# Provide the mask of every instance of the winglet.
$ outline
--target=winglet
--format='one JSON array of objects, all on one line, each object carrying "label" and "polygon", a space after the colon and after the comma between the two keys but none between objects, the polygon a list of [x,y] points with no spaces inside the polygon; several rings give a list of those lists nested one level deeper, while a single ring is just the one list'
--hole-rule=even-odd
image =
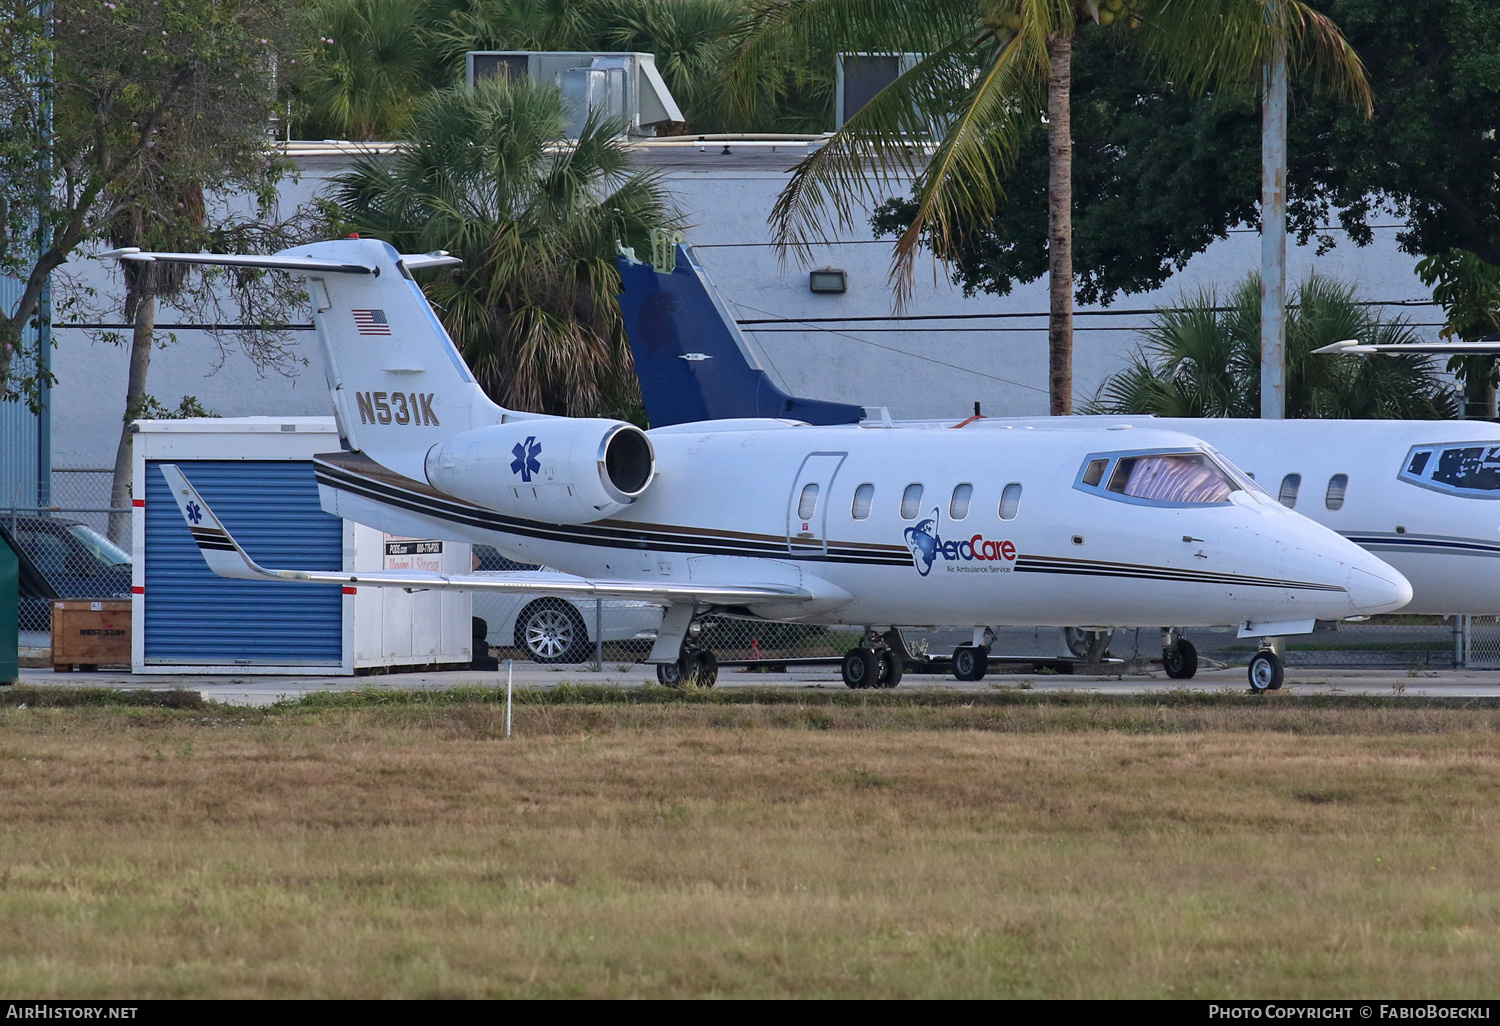
[{"label": "winglet", "polygon": [[1313,354],[1341,355],[1373,351],[1368,346],[1364,346],[1357,339],[1345,339],[1317,349],[1313,350]]},{"label": "winglet", "polygon": [[232,537],[194,487],[175,464],[163,464],[160,469],[192,535],[210,569],[217,575],[234,579],[269,580],[298,579],[267,570],[252,560]]}]

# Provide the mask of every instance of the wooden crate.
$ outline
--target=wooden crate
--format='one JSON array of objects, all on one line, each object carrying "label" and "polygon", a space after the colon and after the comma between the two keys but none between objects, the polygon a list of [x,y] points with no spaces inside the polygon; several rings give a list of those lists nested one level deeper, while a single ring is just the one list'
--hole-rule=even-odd
[{"label": "wooden crate", "polygon": [[53,602],[52,615],[51,651],[54,671],[65,671],[77,667],[88,671],[103,665],[131,665],[131,601],[127,599],[71,599]]}]

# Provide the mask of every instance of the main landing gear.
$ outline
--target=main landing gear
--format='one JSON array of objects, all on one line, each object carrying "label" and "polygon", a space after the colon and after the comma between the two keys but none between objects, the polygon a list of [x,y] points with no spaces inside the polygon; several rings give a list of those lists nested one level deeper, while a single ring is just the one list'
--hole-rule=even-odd
[{"label": "main landing gear", "polygon": [[709,649],[684,646],[682,653],[674,663],[657,664],[656,670],[659,682],[665,686],[676,688],[688,685],[711,689],[716,683],[719,664],[714,653]]},{"label": "main landing gear", "polygon": [[1167,676],[1172,679],[1190,679],[1195,676],[1198,668],[1198,656],[1195,647],[1188,640],[1177,635],[1175,631],[1170,629],[1163,632],[1163,651],[1162,658],[1163,668]]},{"label": "main landing gear", "polygon": [[701,624],[697,618],[697,606],[691,603],[676,603],[667,608],[649,659],[655,663],[659,683],[675,688],[691,685],[706,688],[712,688],[717,680],[718,660],[712,651],[699,643],[702,632]]},{"label": "main landing gear", "polygon": [[910,657],[902,640],[898,629],[892,628],[882,634],[867,631],[860,644],[846,653],[841,664],[841,676],[847,687],[854,689],[878,688],[883,689],[894,688],[899,684],[904,673],[906,659]]}]

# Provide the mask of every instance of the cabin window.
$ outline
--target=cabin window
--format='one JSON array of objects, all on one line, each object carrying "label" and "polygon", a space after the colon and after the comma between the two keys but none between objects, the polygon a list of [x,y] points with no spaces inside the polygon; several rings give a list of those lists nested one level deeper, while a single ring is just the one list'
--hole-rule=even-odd
[{"label": "cabin window", "polygon": [[1088,463],[1082,477],[1082,483],[1091,486],[1097,486],[1101,481],[1108,461],[1104,459],[1095,459]]},{"label": "cabin window", "polygon": [[804,488],[799,498],[797,509],[798,518],[803,521],[807,521],[812,518],[816,510],[819,487],[817,483],[809,483]]},{"label": "cabin window", "polygon": [[920,509],[923,492],[923,488],[921,484],[914,483],[907,486],[903,494],[900,509],[900,515],[902,519],[910,521],[916,518]]},{"label": "cabin window", "polygon": [[855,492],[851,507],[851,514],[854,520],[863,520],[868,518],[871,512],[874,490],[873,484],[867,483],[860,485]]},{"label": "cabin window", "polygon": [[1022,485],[1018,483],[1009,483],[1003,491],[998,511],[999,518],[1006,521],[1013,520],[1017,515],[1022,492]]},{"label": "cabin window", "polygon": [[1287,474],[1281,483],[1278,495],[1278,501],[1284,506],[1290,509],[1294,509],[1297,502],[1298,491],[1301,483],[1301,474]]},{"label": "cabin window", "polygon": [[963,483],[955,487],[950,502],[950,516],[952,520],[960,521],[965,519],[969,510],[973,489],[971,484]]},{"label": "cabin window", "polygon": [[1340,510],[1344,504],[1348,481],[1348,474],[1336,474],[1330,478],[1325,499],[1326,508],[1330,510]]}]

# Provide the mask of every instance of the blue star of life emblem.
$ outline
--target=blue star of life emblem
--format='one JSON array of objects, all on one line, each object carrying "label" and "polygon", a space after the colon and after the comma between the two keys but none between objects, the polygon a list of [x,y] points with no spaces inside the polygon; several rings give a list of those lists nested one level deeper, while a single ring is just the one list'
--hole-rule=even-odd
[{"label": "blue star of life emblem", "polygon": [[202,519],[202,508],[195,502],[190,501],[186,507],[186,514],[189,520],[195,525],[199,523]]},{"label": "blue star of life emblem", "polygon": [[537,457],[541,450],[540,444],[536,442],[534,436],[528,436],[524,442],[518,443],[513,447],[512,452],[515,457],[510,466],[513,473],[517,473],[521,475],[523,482],[529,483],[532,479],[532,475],[540,472],[540,465]]}]

